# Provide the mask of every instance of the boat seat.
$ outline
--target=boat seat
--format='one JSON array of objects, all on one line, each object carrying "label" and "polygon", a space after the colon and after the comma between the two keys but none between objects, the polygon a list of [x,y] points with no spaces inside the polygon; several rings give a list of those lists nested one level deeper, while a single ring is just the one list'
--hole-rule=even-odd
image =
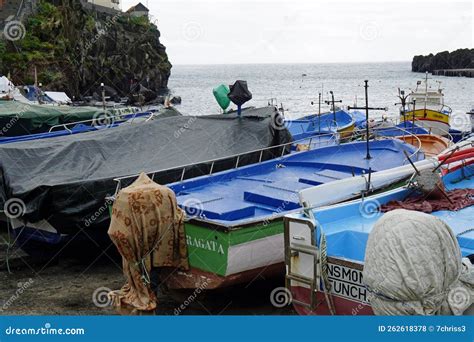
[{"label": "boat seat", "polygon": [[241,176],[237,176],[239,177],[235,177],[235,179],[251,181],[262,183],[272,183],[272,181],[267,178],[269,177],[248,176],[250,177]]},{"label": "boat seat", "polygon": [[177,198],[179,206],[186,211],[187,215],[191,216],[204,217],[208,219],[232,221],[238,220],[253,216],[255,215],[255,206],[237,200],[221,198],[217,196],[211,196],[204,194],[199,194],[199,197],[194,194],[183,196]]},{"label": "boat seat", "polygon": [[[325,169],[313,173],[314,176],[309,178],[310,177],[300,178],[299,181],[301,183],[310,185],[315,186],[342,179],[353,177],[353,172],[331,170]],[[360,174],[359,170],[354,170],[354,175],[358,175]]]},{"label": "boat seat", "polygon": [[257,192],[248,191],[244,192],[244,201],[259,204],[275,208],[281,208],[285,210],[290,210],[297,209],[301,206],[299,205],[298,192],[296,191],[290,191],[280,190],[275,187],[260,187]]}]

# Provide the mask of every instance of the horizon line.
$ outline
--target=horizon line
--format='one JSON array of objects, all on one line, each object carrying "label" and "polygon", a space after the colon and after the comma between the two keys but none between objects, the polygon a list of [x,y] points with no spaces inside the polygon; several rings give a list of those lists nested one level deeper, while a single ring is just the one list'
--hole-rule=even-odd
[{"label": "horizon line", "polygon": [[242,62],[220,63],[174,63],[170,61],[173,66],[198,66],[221,65],[316,65],[321,64],[319,65],[332,64],[373,64],[396,63],[410,63],[413,61],[405,60],[397,60],[395,61],[380,61],[372,62],[374,61],[367,62],[363,61],[351,62]]}]

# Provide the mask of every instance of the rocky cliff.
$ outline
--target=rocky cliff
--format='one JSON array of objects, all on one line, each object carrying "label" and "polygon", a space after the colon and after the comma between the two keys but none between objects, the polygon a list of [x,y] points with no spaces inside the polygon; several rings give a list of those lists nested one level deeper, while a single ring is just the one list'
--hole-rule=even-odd
[{"label": "rocky cliff", "polygon": [[412,67],[412,72],[432,72],[435,70],[466,69],[470,69],[474,68],[474,49],[460,49],[455,51],[451,52],[446,51],[435,54],[437,55],[430,54],[426,56],[419,55],[413,58]]},{"label": "rocky cliff", "polygon": [[146,17],[133,17],[125,13],[95,6],[90,6],[79,0],[39,1],[35,13],[22,22],[24,26],[20,39],[4,37],[0,43],[0,74],[10,74],[13,82],[17,84],[33,84],[35,66],[38,73],[38,79],[47,89],[66,91],[69,95],[78,98],[92,94],[102,83],[113,88],[119,92],[119,96],[126,97],[130,95],[131,89],[136,89],[140,85],[159,93],[166,91],[171,66],[164,47],[160,42],[160,33],[156,25]]}]

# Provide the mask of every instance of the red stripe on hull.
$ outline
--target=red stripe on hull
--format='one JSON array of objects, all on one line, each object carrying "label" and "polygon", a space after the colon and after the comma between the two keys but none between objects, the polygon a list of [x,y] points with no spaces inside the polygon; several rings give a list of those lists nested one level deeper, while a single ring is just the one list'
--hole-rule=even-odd
[{"label": "red stripe on hull", "polygon": [[[359,315],[374,315],[374,314],[370,305],[336,296],[332,296],[335,308],[336,315],[356,316]],[[316,308],[313,312],[309,308],[296,304],[292,304],[299,315],[331,315],[331,314],[324,295],[322,292],[317,292],[316,295]],[[309,288],[297,286],[292,286],[291,291],[293,299],[310,304],[310,298],[311,292]]]}]

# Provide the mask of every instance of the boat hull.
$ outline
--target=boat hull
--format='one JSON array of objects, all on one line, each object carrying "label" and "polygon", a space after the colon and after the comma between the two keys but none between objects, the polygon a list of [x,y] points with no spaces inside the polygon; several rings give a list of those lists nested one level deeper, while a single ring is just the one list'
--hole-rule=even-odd
[{"label": "boat hull", "polygon": [[[363,265],[339,259],[329,258],[328,263],[329,279],[331,284],[330,299],[334,314],[339,315],[355,316],[364,315],[374,315],[372,308],[368,302],[370,294],[362,283],[362,273]],[[315,291],[313,301],[316,305],[312,308],[308,305],[297,304],[300,303],[311,303],[311,289],[303,284],[295,282],[290,288],[293,305],[298,314],[303,315],[331,315],[332,313],[325,296],[320,287]]]},{"label": "boat hull", "polygon": [[[371,230],[383,214],[379,210],[381,205],[394,201],[402,201],[413,192],[406,187],[379,194],[369,198],[317,209],[313,213],[314,219],[301,214],[293,214],[285,217],[285,246],[286,286],[291,292],[292,302],[298,313],[305,315],[369,315],[373,314],[370,304],[371,294],[367,289],[363,280],[363,274],[366,246]],[[454,212],[443,210],[431,214],[447,224],[457,238],[462,257],[470,257],[474,252],[473,237],[469,226],[474,213],[474,207],[470,206]],[[472,178],[474,171],[468,167],[449,174],[443,178],[447,190],[462,189],[472,189]],[[320,237],[320,231],[316,229],[316,224],[325,232],[326,247],[319,249],[316,242]],[[320,254],[323,250],[327,251],[327,273],[318,261],[324,259]],[[329,283],[328,295],[325,295],[323,284]]]},{"label": "boat hull", "polygon": [[346,139],[350,138],[353,134],[356,126],[355,127],[355,123],[354,123],[350,125],[350,126],[339,129],[338,132],[340,134],[340,138],[342,139]]},{"label": "boat hull", "polygon": [[410,111],[405,114],[406,115],[401,115],[401,122],[407,121],[411,121],[415,118],[416,124],[430,131],[431,133],[443,136],[447,136],[449,134],[450,124],[450,115],[438,111],[427,109],[418,109],[420,110]]}]

